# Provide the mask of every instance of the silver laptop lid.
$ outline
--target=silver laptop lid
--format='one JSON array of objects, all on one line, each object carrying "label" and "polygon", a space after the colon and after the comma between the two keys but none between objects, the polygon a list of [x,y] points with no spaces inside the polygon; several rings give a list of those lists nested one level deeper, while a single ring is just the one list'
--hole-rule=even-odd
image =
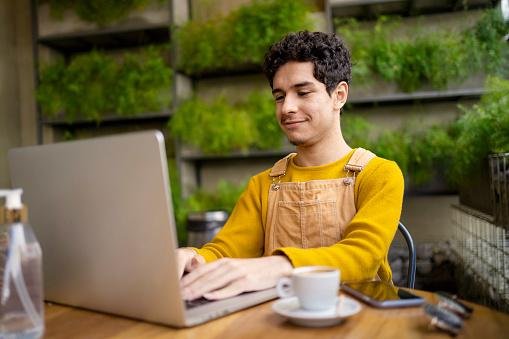
[{"label": "silver laptop lid", "polygon": [[10,173],[13,187],[21,187],[24,191],[23,199],[29,209],[29,220],[42,246],[45,290],[45,300],[97,310],[170,325],[184,325],[184,309],[181,298],[174,254],[177,243],[169,188],[167,164],[163,136],[158,130],[108,137],[14,149],[9,152]]}]

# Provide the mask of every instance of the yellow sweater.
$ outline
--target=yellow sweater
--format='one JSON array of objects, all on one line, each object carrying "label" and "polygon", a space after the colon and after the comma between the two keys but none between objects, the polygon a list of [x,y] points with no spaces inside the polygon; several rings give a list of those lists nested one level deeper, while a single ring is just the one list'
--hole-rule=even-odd
[{"label": "yellow sweater", "polygon": [[[310,265],[323,265],[337,267],[341,270],[341,281],[357,281],[373,279],[377,273],[382,280],[391,281],[392,276],[387,257],[389,247],[395,234],[402,207],[404,184],[402,173],[396,163],[376,156],[369,162],[358,176],[354,187],[356,214],[347,227],[342,240],[329,247],[311,248],[307,249],[286,247],[275,250],[273,254],[286,255],[294,267]],[[224,257],[243,258],[261,257],[264,251],[264,233],[268,207],[268,194],[272,180],[269,176],[270,169],[252,177],[223,228],[210,243],[197,250],[208,262]],[[302,182],[316,180],[336,179],[345,176],[343,169],[354,150],[338,161],[326,165],[309,167],[299,167],[291,161],[286,174],[281,181],[289,182]]]}]

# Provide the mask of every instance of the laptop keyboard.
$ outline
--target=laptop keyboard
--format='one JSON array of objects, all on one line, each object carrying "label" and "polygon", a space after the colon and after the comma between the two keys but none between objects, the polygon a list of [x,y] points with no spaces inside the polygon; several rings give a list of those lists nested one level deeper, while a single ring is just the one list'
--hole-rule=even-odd
[{"label": "laptop keyboard", "polygon": [[209,303],[214,302],[214,300],[210,300],[203,297],[193,300],[186,300],[185,303],[186,309],[191,309],[195,307],[203,305]]}]

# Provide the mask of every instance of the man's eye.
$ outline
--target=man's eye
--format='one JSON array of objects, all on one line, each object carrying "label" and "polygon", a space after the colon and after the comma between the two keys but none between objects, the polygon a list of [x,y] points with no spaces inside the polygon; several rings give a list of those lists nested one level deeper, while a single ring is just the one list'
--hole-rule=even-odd
[{"label": "man's eye", "polygon": [[298,95],[301,96],[307,96],[305,95],[312,93],[309,91],[301,91],[303,92],[298,92]]},{"label": "man's eye", "polygon": [[275,96],[274,98],[276,102],[281,102],[284,98],[284,96]]}]

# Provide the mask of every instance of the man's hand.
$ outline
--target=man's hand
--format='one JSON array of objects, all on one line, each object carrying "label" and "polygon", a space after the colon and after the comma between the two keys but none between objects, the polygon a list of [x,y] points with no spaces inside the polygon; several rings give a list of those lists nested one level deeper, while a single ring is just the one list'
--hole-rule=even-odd
[{"label": "man's hand", "polygon": [[199,266],[205,263],[205,259],[200,255],[196,253],[193,249],[189,248],[179,248],[175,251],[177,255],[178,269],[179,276],[181,279],[185,271],[189,272],[193,270]]},{"label": "man's hand", "polygon": [[187,300],[192,300],[203,296],[208,299],[221,299],[237,295],[243,292],[260,290],[272,287],[276,285],[280,277],[290,274],[293,267],[285,256],[270,256],[266,257],[249,259],[236,259],[226,258],[215,261],[208,264],[195,267],[186,276],[181,279],[181,286],[183,298]]}]

